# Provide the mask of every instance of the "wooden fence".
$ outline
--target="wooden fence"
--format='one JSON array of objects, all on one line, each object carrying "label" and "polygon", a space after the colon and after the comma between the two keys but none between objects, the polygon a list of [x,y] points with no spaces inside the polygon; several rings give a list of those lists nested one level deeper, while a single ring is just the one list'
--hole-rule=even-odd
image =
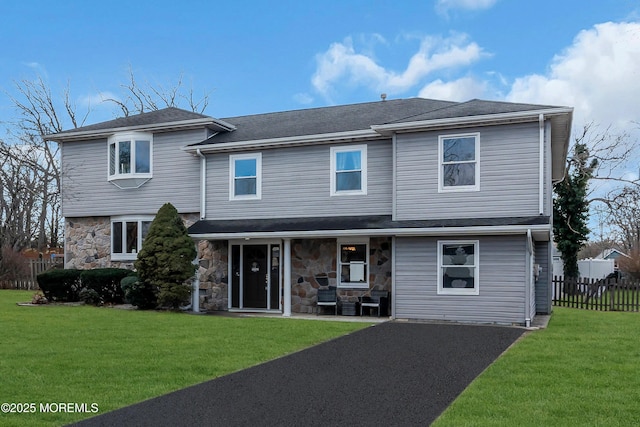
[{"label": "wooden fence", "polygon": [[640,312],[640,281],[628,279],[588,279],[566,280],[561,276],[555,276],[553,280],[553,291],[552,302],[554,306],[560,306],[602,311],[619,311]]},{"label": "wooden fence", "polygon": [[27,261],[29,274],[25,277],[16,279],[0,281],[0,288],[5,289],[38,290],[39,289],[37,281],[37,275],[50,269],[56,267],[62,267],[63,263],[62,258],[56,258],[52,259],[33,259]]}]

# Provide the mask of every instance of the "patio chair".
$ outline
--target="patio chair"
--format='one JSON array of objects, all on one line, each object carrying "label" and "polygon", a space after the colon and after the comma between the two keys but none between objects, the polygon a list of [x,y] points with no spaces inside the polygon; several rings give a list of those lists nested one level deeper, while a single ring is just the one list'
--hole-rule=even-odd
[{"label": "patio chair", "polygon": [[362,296],[360,302],[360,316],[364,315],[363,314],[363,309],[365,308],[369,309],[369,313],[372,308],[377,308],[378,313],[378,317],[380,317],[382,311],[386,317],[388,310],[389,291],[371,290],[369,296]]},{"label": "patio chair", "polygon": [[335,287],[331,287],[327,289],[318,289],[317,296],[317,309],[316,314],[318,315],[322,307],[334,307],[334,312],[337,316],[338,303],[337,298],[337,291]]}]

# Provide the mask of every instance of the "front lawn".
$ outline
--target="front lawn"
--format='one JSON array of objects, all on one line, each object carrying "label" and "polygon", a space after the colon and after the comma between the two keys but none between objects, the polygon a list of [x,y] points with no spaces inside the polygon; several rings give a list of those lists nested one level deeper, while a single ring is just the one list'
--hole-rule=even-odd
[{"label": "front lawn", "polygon": [[599,312],[565,308],[555,308],[548,329],[529,333],[472,383],[435,423],[436,427],[457,426],[640,426],[640,314],[634,313]]},{"label": "front lawn", "polygon": [[[85,404],[89,411],[97,406],[102,413],[242,369],[368,326],[364,323],[336,322],[275,318],[238,318],[80,306],[74,307],[62,306],[20,307],[15,302],[31,301],[33,291],[0,290],[0,403],[15,403],[13,409],[19,409],[18,404],[36,404],[20,410],[34,413],[0,413],[0,426],[61,425],[92,416],[88,414],[62,412],[60,403]],[[41,404],[48,405],[49,412],[43,414]]]}]

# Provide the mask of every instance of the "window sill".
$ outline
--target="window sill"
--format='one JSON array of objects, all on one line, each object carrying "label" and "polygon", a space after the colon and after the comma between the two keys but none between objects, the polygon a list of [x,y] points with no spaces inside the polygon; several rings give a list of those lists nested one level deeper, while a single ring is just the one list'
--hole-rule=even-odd
[{"label": "window sill", "polygon": [[468,295],[475,296],[479,295],[479,291],[475,289],[471,289],[465,290],[461,289],[457,290],[449,289],[438,289],[437,295],[443,295],[466,296]]},{"label": "window sill", "polygon": [[339,283],[336,288],[343,289],[369,289],[369,286],[368,282],[348,282],[344,283]]},{"label": "window sill", "polygon": [[138,253],[133,253],[135,254],[111,254],[111,260],[114,261],[135,261],[137,258]]},{"label": "window sill", "polygon": [[329,195],[334,196],[350,196],[367,195],[367,192],[362,190],[350,190],[346,191],[341,191],[333,192]]}]

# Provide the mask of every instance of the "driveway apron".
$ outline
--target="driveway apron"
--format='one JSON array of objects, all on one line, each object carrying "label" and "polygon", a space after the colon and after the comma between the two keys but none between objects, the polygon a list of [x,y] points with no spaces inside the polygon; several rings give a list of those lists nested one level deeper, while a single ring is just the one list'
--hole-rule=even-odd
[{"label": "driveway apron", "polygon": [[192,426],[196,425],[225,426],[318,426],[335,425],[368,426],[374,425],[427,426],[488,366],[525,331],[520,328],[449,324],[386,322],[263,364],[86,420],[77,424],[81,426]]}]

